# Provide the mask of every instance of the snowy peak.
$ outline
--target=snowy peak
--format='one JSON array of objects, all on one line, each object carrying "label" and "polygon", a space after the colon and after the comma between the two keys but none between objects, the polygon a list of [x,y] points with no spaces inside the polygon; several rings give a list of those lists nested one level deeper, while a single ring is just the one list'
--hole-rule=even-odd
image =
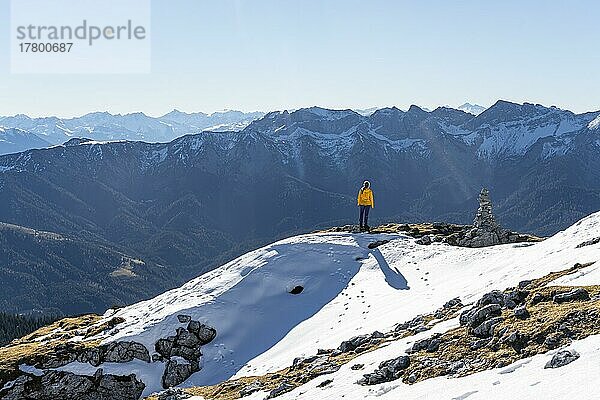
[{"label": "snowy peak", "polygon": [[484,111],[486,110],[486,108],[482,106],[476,104],[472,104],[467,102],[457,108],[457,109],[476,116],[480,114]]}]

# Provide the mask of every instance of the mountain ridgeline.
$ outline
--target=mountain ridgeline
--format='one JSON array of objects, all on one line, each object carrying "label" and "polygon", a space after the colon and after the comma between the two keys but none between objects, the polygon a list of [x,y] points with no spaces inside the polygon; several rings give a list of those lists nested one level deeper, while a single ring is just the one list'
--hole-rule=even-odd
[{"label": "mountain ridgeline", "polygon": [[[350,110],[333,111],[315,107],[289,112],[270,112],[240,131],[210,132],[184,136],[165,144],[125,141],[101,144],[87,139],[76,139],[52,148],[0,156],[0,221],[64,236],[83,247],[94,244],[106,250],[104,257],[113,258],[102,282],[89,291],[68,311],[100,311],[110,305],[97,294],[125,292],[122,287],[144,287],[145,295],[132,291],[126,296],[110,295],[111,302],[130,302],[133,298],[149,297],[182,283],[251,248],[289,234],[330,226],[356,222],[356,192],[363,179],[371,180],[376,198],[372,222],[444,221],[470,224],[477,204],[477,196],[482,186],[489,187],[499,223],[510,230],[545,235],[557,232],[600,207],[600,112],[577,114],[556,108],[500,101],[477,116],[446,107],[427,112],[414,105],[407,111],[387,107],[365,116]],[[25,250],[11,250],[14,239],[5,239],[6,249],[1,258],[3,279],[18,273],[31,278],[40,268],[16,268],[29,262],[36,266],[42,263]],[[35,296],[35,284],[28,289],[32,295],[26,308],[65,308],[64,298]],[[20,306],[3,294],[0,299],[9,311],[20,311]],[[142,260],[144,265],[121,266],[122,260]],[[59,263],[45,262],[47,268],[60,269]],[[22,264],[9,264],[12,256],[22,260]]]}]

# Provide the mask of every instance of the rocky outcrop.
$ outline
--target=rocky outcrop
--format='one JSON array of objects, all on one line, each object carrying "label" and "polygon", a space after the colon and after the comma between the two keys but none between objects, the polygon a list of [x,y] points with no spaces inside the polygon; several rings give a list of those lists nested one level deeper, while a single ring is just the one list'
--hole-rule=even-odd
[{"label": "rocky outcrop", "polygon": [[123,363],[138,359],[146,362],[150,362],[150,356],[148,351],[145,346],[139,343],[131,341],[117,341],[95,347],[85,347],[76,342],[66,342],[55,347],[53,352],[49,355],[41,358],[35,365],[38,368],[44,369],[61,367],[75,361],[84,363],[88,363],[96,367],[105,362]]},{"label": "rocky outcrop", "polygon": [[[159,339],[155,344],[155,351],[158,352],[151,357],[155,361],[166,361],[165,369],[161,381],[163,388],[167,388],[176,386],[188,379],[192,374],[200,370],[200,359],[202,355],[201,346],[209,343],[216,337],[217,333],[214,328],[201,323],[185,315],[178,315],[178,321],[188,321],[187,328],[180,327],[176,329],[176,334],[168,337]],[[172,359],[174,357],[180,357],[188,362],[183,362]]]},{"label": "rocky outcrop", "polygon": [[144,383],[138,380],[134,374],[126,376],[119,376],[103,373],[101,368],[92,376],[84,376],[62,371],[49,371],[40,376],[27,374],[19,376],[9,389],[0,390],[0,397],[4,400],[20,400],[24,399],[37,400],[56,399],[99,400],[126,400],[139,399],[145,387]]}]

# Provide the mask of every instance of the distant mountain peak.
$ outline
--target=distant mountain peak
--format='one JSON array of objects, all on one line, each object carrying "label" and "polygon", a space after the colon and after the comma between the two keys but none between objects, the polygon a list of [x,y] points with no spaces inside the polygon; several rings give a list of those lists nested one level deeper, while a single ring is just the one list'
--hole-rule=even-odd
[{"label": "distant mountain peak", "polygon": [[463,111],[476,116],[482,113],[486,108],[480,105],[476,104],[472,104],[468,102],[466,102],[457,108],[458,110]]}]

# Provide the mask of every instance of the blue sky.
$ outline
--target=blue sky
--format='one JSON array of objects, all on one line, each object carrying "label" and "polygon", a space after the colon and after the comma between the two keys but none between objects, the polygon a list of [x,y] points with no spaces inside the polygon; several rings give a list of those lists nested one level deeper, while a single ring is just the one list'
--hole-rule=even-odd
[{"label": "blue sky", "polygon": [[395,105],[401,108],[416,104],[431,108],[440,105],[457,106],[467,101],[488,106],[498,99],[554,105],[580,112],[600,109],[600,34],[597,27],[600,3],[593,1],[512,1],[436,1],[330,0],[326,1],[250,0],[152,0],[152,73],[146,74],[114,75],[24,75],[10,74],[8,55],[9,39],[9,0],[0,1],[0,115],[16,114],[72,116],[92,111],[128,112],[141,111],[151,115],[161,115],[175,108],[188,112],[232,109],[269,111],[316,105],[333,108],[363,108]]}]

